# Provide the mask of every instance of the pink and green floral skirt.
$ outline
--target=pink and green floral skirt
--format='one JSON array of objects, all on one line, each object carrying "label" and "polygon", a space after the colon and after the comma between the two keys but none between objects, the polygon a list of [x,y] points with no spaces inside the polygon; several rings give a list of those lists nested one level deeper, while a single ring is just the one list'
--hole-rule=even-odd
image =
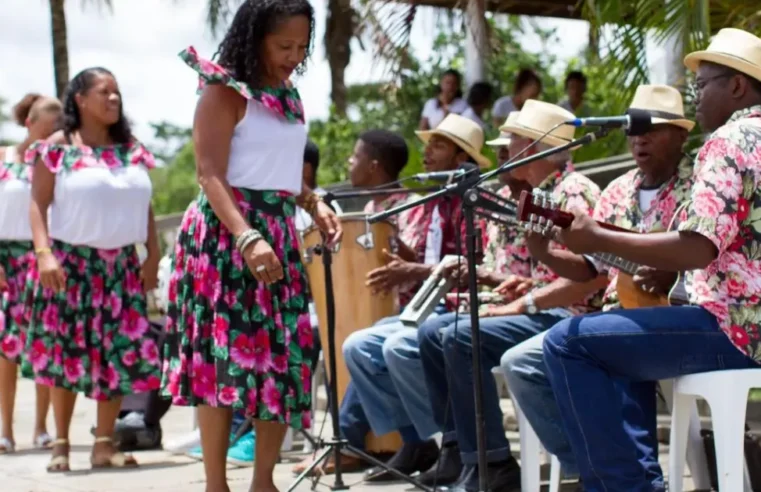
[{"label": "pink and green floral skirt", "polygon": [[29,319],[30,305],[27,301],[27,283],[29,279],[29,270],[34,262],[34,253],[31,241],[1,241],[0,246],[0,265],[5,271],[8,287],[4,292],[0,292],[0,356],[14,363],[19,364],[22,355],[26,338],[26,328]]},{"label": "pink and green floral skirt", "polygon": [[146,298],[140,277],[140,263],[134,245],[111,251],[53,241],[52,249],[64,272],[66,279],[66,290],[58,293],[40,286],[36,269],[32,270],[34,295],[22,369],[24,375],[32,377],[37,383],[66,389],[100,401],[128,394],[145,392],[160,388],[160,352],[154,337],[149,332]]},{"label": "pink and green floral skirt", "polygon": [[308,285],[299,250],[299,243],[294,221],[295,199],[290,193],[275,191],[256,191],[237,188],[234,192],[239,205],[250,225],[260,232],[272,247],[284,268],[284,279],[269,286],[257,282],[235,247],[235,238],[216,216],[203,192],[185,213],[174,250],[164,351],[163,393],[179,405],[224,407],[243,410],[255,419],[282,422],[298,429],[311,427],[311,362],[314,346],[308,308]]}]

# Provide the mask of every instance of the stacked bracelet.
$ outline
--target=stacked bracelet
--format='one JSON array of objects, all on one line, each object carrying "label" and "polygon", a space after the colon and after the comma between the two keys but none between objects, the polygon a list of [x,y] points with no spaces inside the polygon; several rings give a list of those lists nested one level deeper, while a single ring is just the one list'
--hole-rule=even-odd
[{"label": "stacked bracelet", "polygon": [[264,239],[263,238],[262,234],[257,231],[253,229],[249,229],[238,236],[236,243],[236,248],[241,255],[251,244],[252,244],[260,239]]},{"label": "stacked bracelet", "polygon": [[317,206],[322,200],[322,199],[319,195],[315,193],[311,193],[304,199],[304,203],[303,208],[309,215],[313,216],[316,212]]}]

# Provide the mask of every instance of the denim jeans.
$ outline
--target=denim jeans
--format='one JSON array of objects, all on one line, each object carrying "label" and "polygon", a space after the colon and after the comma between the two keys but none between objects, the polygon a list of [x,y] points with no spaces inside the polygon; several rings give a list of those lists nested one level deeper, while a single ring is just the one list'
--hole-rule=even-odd
[{"label": "denim jeans", "polygon": [[758,364],[735,348],[719,327],[716,318],[699,306],[661,307],[615,311],[571,318],[560,322],[549,331],[544,342],[544,353],[548,374],[585,488],[590,492],[616,491],[647,492],[663,490],[651,481],[637,460],[636,439],[631,437],[631,431],[636,428],[622,410],[622,403],[615,384],[616,378],[632,382],[658,381],[688,374],[725,369],[758,368]]},{"label": "denim jeans", "polygon": [[[547,332],[543,332],[510,349],[502,356],[500,364],[508,383],[512,399],[519,404],[523,413],[547,451],[558,458],[562,466],[565,478],[577,477],[579,473],[574,454],[562,424],[561,415],[547,375],[547,370],[544,362],[543,345]],[[632,425],[629,434],[635,438],[640,462],[652,482],[662,487],[662,476],[658,463],[657,420],[655,384],[650,382],[634,383],[619,380],[615,382],[621,393],[623,411]]]},{"label": "denim jeans", "polygon": [[[497,390],[491,371],[493,367],[498,366],[501,356],[510,348],[547,329],[570,314],[566,309],[553,309],[529,316],[525,315],[481,318],[479,322],[482,343],[481,352],[483,391],[483,418],[488,462],[496,462],[506,460],[511,456],[509,443],[506,439]],[[440,327],[442,352],[437,356],[445,361],[437,363],[446,367],[446,373],[432,374],[426,373],[426,377],[438,378],[438,382],[433,380],[430,385],[441,389],[443,381],[447,382],[449,396],[457,438],[464,464],[476,464],[478,460],[477,451],[474,387],[472,368],[471,326],[469,315],[461,315],[456,321]],[[427,356],[433,355],[432,347],[427,348]],[[444,407],[445,403],[437,402]]]},{"label": "denim jeans", "polygon": [[[395,334],[406,332],[416,333],[416,329],[405,327],[397,317],[383,319],[372,327],[354,333],[347,338],[343,346],[343,356],[352,378],[351,384],[355,389],[370,427],[376,435],[382,435],[399,429],[405,442],[416,441],[435,433],[436,429],[430,416],[431,410],[427,398],[420,398],[405,405],[402,401],[385,359],[386,350],[385,345],[389,338]],[[430,423],[424,424],[421,432],[414,426],[415,422],[425,422],[426,418]],[[425,390],[421,377],[419,387]]]}]

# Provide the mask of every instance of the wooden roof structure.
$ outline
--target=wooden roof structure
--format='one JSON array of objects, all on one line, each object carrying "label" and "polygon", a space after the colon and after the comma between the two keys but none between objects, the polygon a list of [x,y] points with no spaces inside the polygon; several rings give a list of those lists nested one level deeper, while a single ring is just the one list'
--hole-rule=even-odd
[{"label": "wooden roof structure", "polygon": [[[491,12],[517,15],[538,16],[552,17],[570,19],[581,19],[581,6],[582,2],[579,0],[485,0],[487,11]],[[412,3],[423,6],[427,6],[450,9],[460,8],[464,5],[464,0],[397,0],[401,3]]]}]

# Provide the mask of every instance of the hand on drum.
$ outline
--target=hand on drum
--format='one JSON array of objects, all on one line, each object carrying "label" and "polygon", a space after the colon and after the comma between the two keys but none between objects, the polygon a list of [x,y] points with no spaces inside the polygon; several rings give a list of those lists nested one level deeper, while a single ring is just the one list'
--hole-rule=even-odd
[{"label": "hand on drum", "polygon": [[321,201],[316,205],[316,210],[314,214],[313,219],[318,228],[327,236],[327,246],[331,247],[340,242],[342,235],[342,227],[340,222],[334,211],[326,204]]},{"label": "hand on drum", "polygon": [[263,239],[259,239],[249,246],[243,252],[243,257],[249,269],[258,282],[262,282],[268,285],[275,283],[283,278],[283,270],[282,265],[270,245]]},{"label": "hand on drum", "polygon": [[390,253],[385,248],[382,253],[390,261],[382,267],[374,269],[367,274],[366,286],[370,287],[374,294],[381,292],[389,292],[392,288],[409,280],[410,264],[399,257],[398,255]]}]

